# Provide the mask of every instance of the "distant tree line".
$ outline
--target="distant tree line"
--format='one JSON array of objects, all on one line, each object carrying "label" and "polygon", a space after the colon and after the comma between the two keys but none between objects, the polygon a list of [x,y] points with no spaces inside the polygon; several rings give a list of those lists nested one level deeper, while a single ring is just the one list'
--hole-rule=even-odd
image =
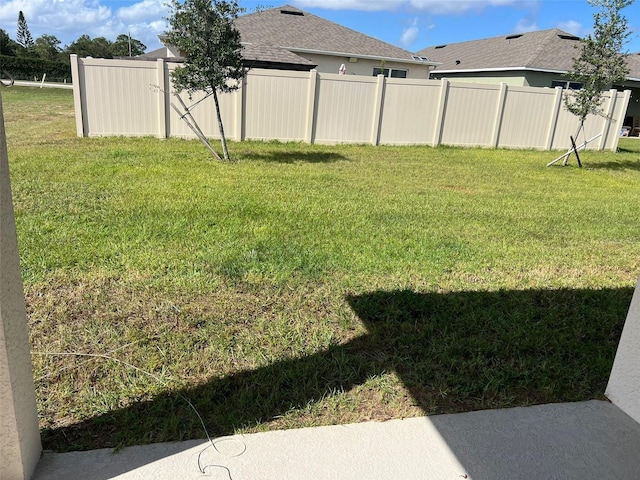
[{"label": "distant tree line", "polygon": [[81,57],[108,58],[124,57],[141,55],[146,51],[146,47],[141,41],[124,34],[118,35],[114,42],[102,37],[92,38],[88,35],[82,35],[77,39],[69,44],[62,47],[59,39],[53,35],[44,34],[34,40],[29,30],[24,14],[20,11],[18,17],[18,24],[14,41],[5,30],[0,29],[0,70],[4,70],[16,79],[26,80],[41,79],[43,74],[47,74],[47,80],[56,81],[71,81],[71,73],[69,56],[74,53]]}]

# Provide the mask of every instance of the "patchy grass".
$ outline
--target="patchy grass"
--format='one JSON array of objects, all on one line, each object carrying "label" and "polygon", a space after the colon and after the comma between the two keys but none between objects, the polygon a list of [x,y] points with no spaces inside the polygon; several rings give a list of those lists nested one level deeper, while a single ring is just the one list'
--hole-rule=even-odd
[{"label": "patchy grass", "polygon": [[[41,423],[45,447],[60,451],[204,437],[203,429],[183,398],[197,406],[212,435],[390,418],[602,397],[638,270],[640,140],[621,140],[621,153],[586,152],[580,156],[586,168],[545,166],[556,152],[414,147],[327,146],[250,142],[230,144],[234,164],[215,163],[200,142],[146,138],[76,138],[71,92],[17,88],[2,90]],[[109,354],[110,359],[49,353]]]}]

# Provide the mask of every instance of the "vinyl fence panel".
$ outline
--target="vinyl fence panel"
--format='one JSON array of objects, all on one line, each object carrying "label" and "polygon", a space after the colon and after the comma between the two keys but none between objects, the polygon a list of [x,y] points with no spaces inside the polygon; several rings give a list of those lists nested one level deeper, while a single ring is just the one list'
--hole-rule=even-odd
[{"label": "vinyl fence panel", "polygon": [[[580,122],[563,107],[563,96],[571,93],[560,89],[452,82],[446,80],[397,79],[325,73],[251,69],[235,92],[219,95],[224,128],[228,138],[237,140],[250,139],[331,143],[346,143],[447,145],[567,150],[570,146],[569,135],[575,135]],[[161,59],[156,61],[83,59],[71,55],[77,130],[79,136],[120,135],[148,135],[192,138],[196,136],[173,106],[183,109],[172,87],[171,73],[178,65]],[[603,116],[590,116],[577,143],[596,137],[587,148],[615,150],[629,100],[629,92],[612,91],[604,93]],[[191,97],[185,92],[179,96],[192,108],[192,114],[207,138],[220,138],[213,99],[196,92]]]},{"label": "vinyl fence panel", "polygon": [[430,139],[436,127],[437,117],[434,113],[438,107],[442,82],[438,80],[429,80],[387,79],[386,84],[381,122],[380,143],[385,144],[416,144],[425,143],[425,139]]},{"label": "vinyl fence panel", "polygon": [[321,143],[367,143],[371,142],[374,117],[375,96],[379,79],[375,77],[351,76],[320,73],[317,94],[317,106],[315,114],[315,141]]},{"label": "vinyl fence panel", "polygon": [[158,96],[152,86],[158,83],[157,65],[153,62],[138,62],[113,60],[108,63],[98,60],[84,59],[79,68],[80,80],[84,85],[85,91],[92,94],[82,96],[83,108],[86,112],[84,127],[88,136],[112,135],[135,136],[153,135],[157,134],[158,114]]},{"label": "vinyl fence panel", "polygon": [[277,139],[284,141],[305,141],[309,79],[309,72],[294,72],[274,70],[256,70],[251,72],[245,83],[245,103],[251,106],[251,114],[244,117],[245,138],[262,140]]},{"label": "vinyl fence panel", "polygon": [[445,111],[444,121],[442,129],[442,143],[451,145],[474,146],[490,146],[497,112],[500,86],[465,83],[452,83],[449,87],[449,91]]}]

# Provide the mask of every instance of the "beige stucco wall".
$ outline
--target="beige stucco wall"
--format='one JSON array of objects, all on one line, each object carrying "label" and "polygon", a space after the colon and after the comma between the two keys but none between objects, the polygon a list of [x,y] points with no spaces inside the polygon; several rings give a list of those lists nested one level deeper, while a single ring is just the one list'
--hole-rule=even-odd
[{"label": "beige stucco wall", "polygon": [[465,82],[486,84],[497,85],[501,83],[505,83],[510,86],[527,86],[524,76],[520,73],[509,74],[505,72],[482,72],[460,73],[440,73],[436,70],[431,72],[431,77],[436,79],[447,78],[456,82]]},{"label": "beige stucco wall", "polygon": [[[381,60],[365,59],[356,59],[356,62],[350,62],[350,57],[345,57],[324,55],[303,53],[296,53],[299,55],[310,60],[317,65],[316,70],[321,73],[339,73],[340,64],[345,64],[347,75],[373,76],[373,68],[381,65]],[[394,68],[407,70],[407,78],[421,79],[425,79],[429,78],[429,69],[427,65],[416,63],[416,64],[385,61],[384,68]]]},{"label": "beige stucco wall", "polygon": [[561,73],[542,72],[532,71],[511,71],[489,72],[482,72],[439,73],[436,69],[432,73],[432,78],[447,78],[457,81],[467,81],[476,83],[493,84],[505,83],[510,86],[551,87],[553,81],[561,81],[565,80]]}]

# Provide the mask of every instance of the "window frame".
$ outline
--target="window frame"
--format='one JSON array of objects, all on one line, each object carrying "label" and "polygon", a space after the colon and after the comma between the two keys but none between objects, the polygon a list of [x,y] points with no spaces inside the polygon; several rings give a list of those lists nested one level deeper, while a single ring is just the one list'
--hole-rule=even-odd
[{"label": "window frame", "polygon": [[584,85],[582,83],[570,81],[571,80],[553,80],[551,83],[551,88],[562,87],[563,89],[574,90],[578,90],[582,89]]},{"label": "window frame", "polygon": [[[385,67],[384,69],[378,66],[373,68],[373,72],[372,76],[376,77],[382,73],[386,78],[408,78],[408,69],[397,68],[391,67]],[[403,76],[393,76],[393,72],[402,72]]]}]

